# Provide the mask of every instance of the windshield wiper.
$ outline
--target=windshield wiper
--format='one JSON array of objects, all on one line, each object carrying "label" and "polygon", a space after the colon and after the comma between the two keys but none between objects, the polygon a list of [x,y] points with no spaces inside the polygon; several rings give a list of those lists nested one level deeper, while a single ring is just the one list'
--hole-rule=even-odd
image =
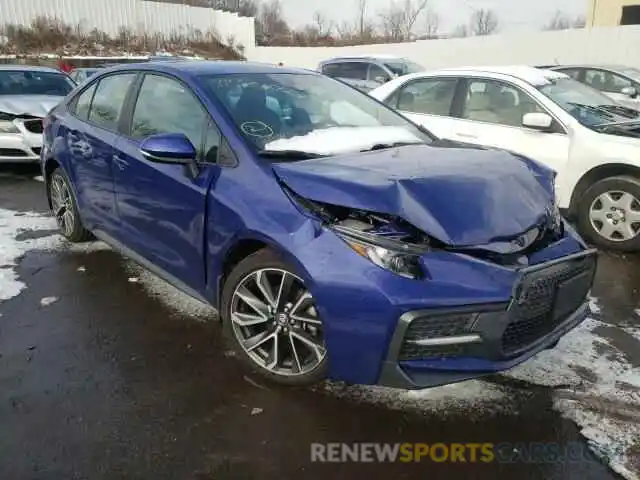
[{"label": "windshield wiper", "polygon": [[614,119],[614,114],[601,106],[591,105],[574,102],[566,102],[570,105],[575,106],[579,108],[583,108],[598,114],[604,117]]},{"label": "windshield wiper", "polygon": [[296,150],[262,150],[257,153],[262,157],[267,158],[287,160],[300,160],[320,158],[327,156],[321,154]]},{"label": "windshield wiper", "polygon": [[423,142],[393,142],[391,143],[381,143],[373,145],[374,146],[359,151],[364,152],[378,150],[387,149],[405,146],[416,145],[423,145]]},{"label": "windshield wiper", "polygon": [[638,118],[640,116],[640,112],[635,110],[631,108],[619,105],[608,104],[610,105],[598,105],[598,107],[604,110],[632,119]]}]

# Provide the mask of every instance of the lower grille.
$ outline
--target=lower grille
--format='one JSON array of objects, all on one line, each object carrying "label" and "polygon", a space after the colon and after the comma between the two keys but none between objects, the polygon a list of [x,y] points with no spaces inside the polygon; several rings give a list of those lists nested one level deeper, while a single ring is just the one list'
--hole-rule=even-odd
[{"label": "lower grille", "polygon": [[41,119],[36,119],[32,120],[26,120],[24,121],[24,125],[27,130],[32,133],[39,134],[43,133],[43,124]]},{"label": "lower grille", "polygon": [[42,148],[40,147],[32,147],[31,149],[36,155],[40,155],[42,150]]},{"label": "lower grille", "polygon": [[570,261],[527,273],[516,290],[513,301],[508,312],[511,319],[502,336],[502,350],[504,355],[512,355],[534,343],[542,337],[550,333],[583,304],[592,284],[596,266],[596,256],[587,256],[576,260]]},{"label": "lower grille", "polygon": [[19,149],[5,148],[0,148],[0,157],[26,157],[30,155],[26,152]]},{"label": "lower grille", "polygon": [[423,339],[429,339],[463,335],[470,332],[476,315],[464,314],[452,314],[450,315],[427,316],[414,319],[409,325],[405,333],[399,356],[399,361],[408,360],[412,360],[429,357],[452,356],[461,354],[463,345],[420,345],[413,342]]}]

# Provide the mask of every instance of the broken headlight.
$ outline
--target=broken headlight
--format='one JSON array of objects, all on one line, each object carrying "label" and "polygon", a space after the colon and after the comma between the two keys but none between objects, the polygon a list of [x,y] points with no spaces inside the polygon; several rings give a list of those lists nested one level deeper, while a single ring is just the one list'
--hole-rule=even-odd
[{"label": "broken headlight", "polygon": [[415,247],[397,240],[363,232],[348,228],[335,225],[331,229],[341,238],[358,254],[368,259],[377,266],[409,279],[420,279],[424,277],[424,273],[419,261],[420,257],[428,249]]},{"label": "broken headlight", "polygon": [[20,131],[13,122],[5,120],[0,120],[0,133],[20,133]]}]

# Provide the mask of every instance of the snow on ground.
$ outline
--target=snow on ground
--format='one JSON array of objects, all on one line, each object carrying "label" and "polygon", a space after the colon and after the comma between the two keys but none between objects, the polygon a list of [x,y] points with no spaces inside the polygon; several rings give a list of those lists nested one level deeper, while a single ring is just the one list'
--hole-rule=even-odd
[{"label": "snow on ground", "polygon": [[[594,316],[564,337],[556,348],[541,353],[531,360],[505,374],[505,377],[521,380],[534,385],[549,387],[554,400],[554,408],[577,424],[595,452],[617,472],[629,479],[640,479],[638,467],[631,465],[628,451],[631,447],[640,448],[640,369],[631,366],[620,351],[607,339],[600,336],[596,330],[605,325],[597,319],[599,308],[594,299],[591,306]],[[479,380],[475,380],[426,390],[410,392],[385,388],[360,386],[345,387],[334,383],[328,383],[321,388],[337,396],[363,402],[382,404],[395,409],[413,409],[442,413],[465,411],[479,414],[489,411],[493,413],[512,409],[514,396],[523,392]],[[19,234],[28,231],[52,231],[57,227],[53,218],[30,212],[26,213],[0,209],[0,302],[18,295],[26,286],[17,277],[15,270],[18,259],[31,249],[52,250],[63,248],[83,253],[110,248],[102,242],[96,242],[70,246],[56,234],[21,240],[15,239]],[[180,292],[144,269],[131,262],[126,263],[128,278],[135,278],[151,294],[177,313],[203,320],[211,319],[213,311],[210,307]],[[640,329],[621,328],[640,342]]]},{"label": "snow on ground", "polygon": [[[640,479],[639,465],[631,466],[632,459],[629,450],[640,446],[640,368],[634,367],[625,359],[624,352],[619,351],[609,340],[599,335],[595,330],[608,325],[593,318],[587,320],[563,338],[555,349],[542,352],[529,361],[504,375],[533,384],[552,387],[554,409],[578,425],[593,451],[614,470],[628,479]],[[621,328],[640,342],[640,333],[637,329]],[[595,317],[599,312],[599,308],[592,303],[592,310]]]},{"label": "snow on ground", "polygon": [[0,302],[18,295],[26,287],[24,283],[18,279],[15,270],[17,260],[29,250],[50,248],[60,243],[60,237],[56,235],[47,236],[35,239],[16,240],[16,236],[24,231],[47,230],[57,229],[55,219],[34,213],[21,213],[0,208]]}]

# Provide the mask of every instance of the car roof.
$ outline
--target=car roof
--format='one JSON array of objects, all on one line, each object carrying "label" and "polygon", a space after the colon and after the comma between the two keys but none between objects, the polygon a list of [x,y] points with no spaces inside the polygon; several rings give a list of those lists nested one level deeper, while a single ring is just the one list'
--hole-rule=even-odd
[{"label": "car roof", "polygon": [[364,60],[399,60],[403,61],[406,60],[404,57],[386,54],[376,54],[372,55],[368,55],[346,56],[334,57],[323,61],[320,63],[327,63],[343,61]]},{"label": "car roof", "polygon": [[567,78],[567,75],[556,71],[537,68],[525,65],[515,65],[511,66],[483,66],[459,67],[442,69],[421,73],[416,73],[402,78],[408,79],[412,77],[418,78],[425,75],[432,76],[452,74],[460,75],[469,74],[493,74],[509,76],[516,78],[533,85],[542,85],[548,83],[549,79],[558,78]]},{"label": "car roof", "polygon": [[64,73],[59,70],[54,68],[49,67],[28,65],[12,64],[5,64],[0,66],[0,71],[24,71],[41,72],[60,73]]},{"label": "car roof", "polygon": [[280,67],[272,64],[255,62],[239,61],[211,61],[203,60],[199,61],[187,60],[168,61],[124,64],[108,68],[110,72],[123,70],[152,70],[175,74],[180,73],[186,73],[196,75],[254,74],[284,73],[297,74],[316,75],[317,73],[309,70],[284,67]]},{"label": "car roof", "polygon": [[634,67],[624,65],[616,64],[561,64],[559,65],[555,65],[551,68],[556,69],[584,68],[591,68],[609,70],[615,72],[623,73],[624,71]]}]

